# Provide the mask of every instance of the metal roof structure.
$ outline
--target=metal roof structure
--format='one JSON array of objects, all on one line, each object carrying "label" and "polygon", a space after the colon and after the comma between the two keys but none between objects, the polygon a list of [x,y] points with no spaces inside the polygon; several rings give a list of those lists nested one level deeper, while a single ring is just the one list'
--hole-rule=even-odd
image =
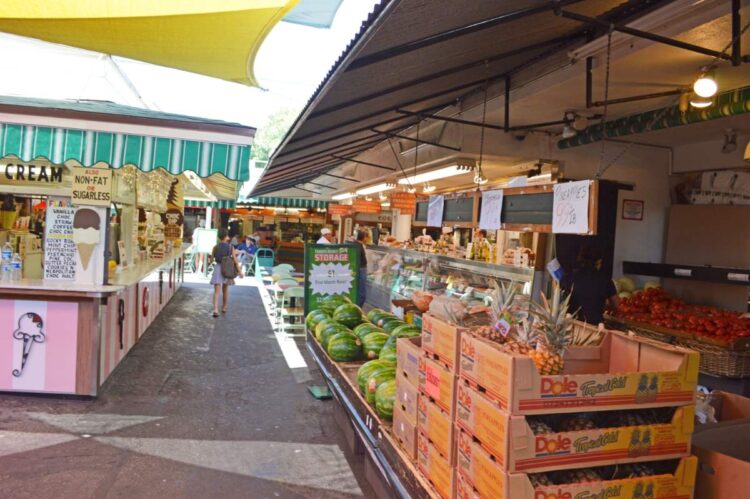
[{"label": "metal roof structure", "polygon": [[[555,57],[566,57],[567,52],[606,32],[600,24],[582,23],[556,14],[562,9],[609,23],[629,22],[670,2],[666,0],[589,0],[464,2],[459,7],[452,0],[383,0],[363,24],[361,31],[344,52],[273,155],[263,176],[253,191],[253,195],[261,195],[294,187],[314,179],[417,123],[422,115],[434,113],[497,83],[510,83],[508,91],[523,83],[515,78],[520,70]],[[523,118],[514,116],[514,120],[523,126]]]}]

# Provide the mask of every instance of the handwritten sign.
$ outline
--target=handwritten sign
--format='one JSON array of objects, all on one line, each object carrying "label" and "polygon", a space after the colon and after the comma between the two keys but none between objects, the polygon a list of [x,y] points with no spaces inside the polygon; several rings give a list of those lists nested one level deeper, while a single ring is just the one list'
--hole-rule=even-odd
[{"label": "handwritten sign", "polygon": [[587,234],[590,232],[589,221],[589,201],[591,181],[585,180],[575,182],[559,183],[554,186],[552,232],[557,233],[580,234]]},{"label": "handwritten sign", "polygon": [[481,211],[479,225],[480,229],[491,230],[497,230],[501,228],[501,220],[503,201],[503,190],[491,190],[482,192]]},{"label": "handwritten sign", "polygon": [[382,209],[380,202],[376,200],[369,201],[365,199],[355,199],[352,206],[354,212],[361,213],[380,213]]},{"label": "handwritten sign", "polygon": [[427,226],[436,227],[442,226],[444,205],[444,195],[438,195],[436,196],[431,196],[428,203]]},{"label": "handwritten sign", "polygon": [[352,213],[352,206],[350,205],[333,204],[329,204],[328,209],[328,213],[331,215],[335,215],[346,216]]},{"label": "handwritten sign", "polygon": [[416,214],[416,210],[417,202],[415,193],[403,192],[396,192],[391,195],[390,199],[391,205],[391,209],[398,209],[402,215],[412,215]]},{"label": "handwritten sign", "polygon": [[96,168],[72,167],[73,176],[72,189],[71,195],[73,204],[78,205],[109,206],[112,200],[112,170],[108,168]]},{"label": "handwritten sign", "polygon": [[76,246],[73,240],[73,222],[76,209],[68,206],[56,206],[50,201],[46,214],[44,265],[44,279],[53,280],[74,280],[76,273]]}]

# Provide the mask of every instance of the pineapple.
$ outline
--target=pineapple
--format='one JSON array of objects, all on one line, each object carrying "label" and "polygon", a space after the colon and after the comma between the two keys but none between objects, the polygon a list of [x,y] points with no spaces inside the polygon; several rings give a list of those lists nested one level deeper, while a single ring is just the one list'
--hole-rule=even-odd
[{"label": "pineapple", "polygon": [[534,362],[541,375],[557,375],[562,373],[564,368],[564,350],[570,343],[572,338],[573,318],[569,311],[570,294],[560,303],[561,290],[555,282],[552,301],[551,303],[543,293],[541,295],[542,303],[530,302],[530,314],[534,317],[533,328],[536,332],[537,343],[535,350],[531,350],[528,354]]},{"label": "pineapple", "polygon": [[602,479],[601,475],[593,469],[589,468],[584,468],[582,469],[568,470],[560,473],[559,482],[565,484],[583,483],[601,481]]},{"label": "pineapple", "polygon": [[536,339],[536,333],[530,326],[528,320],[522,320],[510,334],[507,341],[502,348],[505,352],[513,354],[528,355],[533,349],[533,344]]},{"label": "pineapple", "polygon": [[542,486],[550,486],[554,485],[548,476],[544,473],[534,473],[528,475],[530,481],[533,487],[536,488]]},{"label": "pineapple", "polygon": [[581,431],[588,430],[597,429],[597,425],[590,419],[585,416],[577,415],[564,419],[559,425],[559,430],[564,432]]},{"label": "pineapple", "polygon": [[618,479],[625,478],[637,478],[651,476],[655,475],[655,471],[646,464],[636,463],[626,464],[618,465],[615,475]]},{"label": "pineapple", "polygon": [[532,431],[535,435],[554,433],[554,431],[548,424],[543,421],[539,419],[533,418],[528,418],[527,422]]},{"label": "pineapple", "polygon": [[[505,285],[499,286],[495,281],[491,281],[492,290],[488,292],[484,302],[489,305],[489,312],[491,322],[489,326],[482,326],[474,332],[479,336],[500,343],[504,343],[512,332],[514,328],[515,319],[510,311],[517,292],[515,284],[513,283],[506,287]],[[501,322],[504,321],[510,326],[510,331],[505,331],[505,325]]]}]

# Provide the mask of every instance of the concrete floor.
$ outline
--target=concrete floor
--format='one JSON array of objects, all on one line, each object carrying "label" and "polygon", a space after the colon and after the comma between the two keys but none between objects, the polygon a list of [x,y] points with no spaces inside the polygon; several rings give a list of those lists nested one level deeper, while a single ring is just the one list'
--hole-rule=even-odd
[{"label": "concrete floor", "polygon": [[95,400],[26,396],[0,395],[0,498],[298,498],[326,498],[371,497],[373,493],[364,479],[361,457],[353,460],[332,417],[333,401],[317,401],[308,394],[307,385],[322,382],[300,339],[280,342],[270,326],[257,288],[249,286],[232,287],[229,314],[214,320],[210,315],[211,288],[204,284],[185,285],[103,387],[103,393]]}]

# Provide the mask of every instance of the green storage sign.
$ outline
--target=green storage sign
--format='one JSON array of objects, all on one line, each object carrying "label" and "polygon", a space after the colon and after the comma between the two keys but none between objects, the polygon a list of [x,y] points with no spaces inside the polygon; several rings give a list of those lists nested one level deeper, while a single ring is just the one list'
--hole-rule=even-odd
[{"label": "green storage sign", "polygon": [[360,261],[359,256],[359,246],[352,244],[328,245],[307,243],[305,247],[304,269],[305,277],[305,313],[318,308],[317,301],[325,296],[340,294],[348,296],[354,304],[358,302]]}]

